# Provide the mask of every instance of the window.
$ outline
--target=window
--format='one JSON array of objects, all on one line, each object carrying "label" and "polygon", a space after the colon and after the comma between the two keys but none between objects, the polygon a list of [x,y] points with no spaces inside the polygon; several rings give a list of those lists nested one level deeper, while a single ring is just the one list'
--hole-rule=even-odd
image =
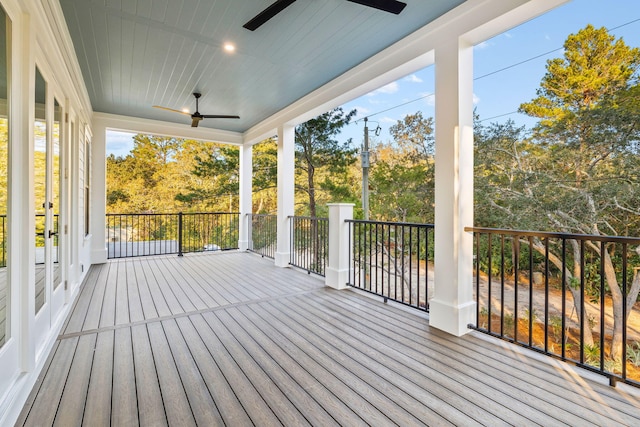
[{"label": "window", "polygon": [[90,181],[91,159],[91,149],[89,137],[85,137],[85,144],[84,155],[85,159],[84,164],[84,229],[85,235],[90,234]]}]

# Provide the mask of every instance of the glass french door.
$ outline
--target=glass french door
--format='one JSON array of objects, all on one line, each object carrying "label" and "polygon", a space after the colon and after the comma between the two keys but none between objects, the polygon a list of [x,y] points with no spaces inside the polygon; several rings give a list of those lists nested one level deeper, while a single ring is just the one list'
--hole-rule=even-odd
[{"label": "glass french door", "polygon": [[62,285],[64,278],[62,249],[61,245],[65,240],[61,234],[61,202],[63,173],[62,175],[63,107],[56,97],[51,95],[51,91],[40,71],[36,67],[34,138],[34,182],[35,216],[35,306],[37,335],[44,337],[59,313],[65,302],[65,291]]},{"label": "glass french door", "polygon": [[47,285],[48,269],[46,253],[48,236],[47,231],[47,214],[49,210],[47,200],[47,160],[49,148],[48,137],[48,125],[46,113],[47,84],[39,69],[36,67],[35,86],[35,109],[34,132],[34,186],[35,208],[35,313],[38,315],[48,300]]}]

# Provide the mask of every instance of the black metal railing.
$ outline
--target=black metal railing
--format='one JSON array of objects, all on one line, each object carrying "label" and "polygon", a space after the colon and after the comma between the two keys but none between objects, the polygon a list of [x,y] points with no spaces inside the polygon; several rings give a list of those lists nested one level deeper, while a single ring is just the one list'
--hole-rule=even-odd
[{"label": "black metal railing", "polygon": [[433,224],[403,223],[372,221],[348,220],[351,252],[349,261],[351,271],[348,285],[382,296],[386,300],[390,299],[428,312],[429,290],[433,266]]},{"label": "black metal railing", "polygon": [[538,232],[467,227],[466,231],[474,233],[475,261],[475,290],[477,306],[477,321],[473,328],[546,354],[575,364],[608,377],[613,385],[618,379],[640,387],[640,322],[631,324],[628,319],[640,316],[637,299],[640,288],[640,238]]},{"label": "black metal railing", "polygon": [[277,215],[265,214],[248,214],[247,217],[250,233],[250,239],[249,250],[259,254],[264,257],[274,259],[276,250],[277,240]]},{"label": "black metal railing", "polygon": [[325,277],[325,270],[328,259],[328,231],[329,227],[328,218],[291,216],[289,219],[291,237],[290,242],[290,260],[289,264],[303,269],[310,273],[314,273]]},{"label": "black metal railing", "polygon": [[108,258],[118,258],[170,254],[182,255],[183,253],[237,249],[239,234],[239,213],[211,212],[207,213],[157,213],[135,214],[106,214]]}]

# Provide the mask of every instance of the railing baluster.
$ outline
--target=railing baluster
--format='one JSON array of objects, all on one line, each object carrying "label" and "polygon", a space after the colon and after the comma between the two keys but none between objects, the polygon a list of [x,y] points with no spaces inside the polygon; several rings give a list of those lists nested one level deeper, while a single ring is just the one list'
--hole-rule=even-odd
[{"label": "railing baluster", "polygon": [[604,362],[605,340],[605,334],[606,330],[605,325],[605,250],[604,241],[600,241],[600,264],[599,268],[600,280],[600,348],[599,346],[600,353],[599,357],[600,367],[600,371],[604,373]]},{"label": "railing baluster", "polygon": [[585,295],[585,259],[584,254],[585,242],[581,239],[579,252],[580,262],[580,313],[579,317],[580,321],[580,363],[584,365],[584,332],[586,317],[585,303],[584,299]]},{"label": "railing baluster", "polygon": [[530,348],[533,346],[533,322],[535,314],[534,312],[535,310],[533,306],[533,264],[532,237],[530,236],[528,237],[529,249],[529,302],[528,300],[529,308],[529,320],[529,329],[528,333],[529,337],[528,339]]},{"label": "railing baluster", "polygon": [[628,253],[627,242],[622,242],[622,281],[623,279],[622,288],[622,295],[623,303],[622,307],[623,319],[622,342],[622,379],[627,380],[627,316],[627,283]]}]

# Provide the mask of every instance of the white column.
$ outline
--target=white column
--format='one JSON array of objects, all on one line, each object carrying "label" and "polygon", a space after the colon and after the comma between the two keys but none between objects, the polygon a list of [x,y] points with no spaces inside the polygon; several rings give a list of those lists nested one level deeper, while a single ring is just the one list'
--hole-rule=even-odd
[{"label": "white column", "polygon": [[277,205],[278,210],[277,215],[277,245],[275,257],[275,266],[288,267],[290,258],[290,234],[288,221],[288,217],[294,215],[295,142],[295,126],[283,125],[278,128],[277,157],[278,166],[277,169],[277,194],[278,198]]},{"label": "white column", "polygon": [[467,324],[474,322],[475,304],[473,297],[473,235],[464,231],[464,226],[473,226],[473,51],[471,45],[454,40],[435,49],[435,61],[436,104],[435,111],[436,146],[435,195],[435,285],[434,297],[430,303],[430,325],[454,335],[459,336],[468,332]]},{"label": "white column", "polygon": [[94,120],[92,128],[94,133],[91,141],[90,190],[90,222],[91,244],[91,264],[105,263],[107,259],[106,234],[106,127],[99,121]]},{"label": "white column", "polygon": [[248,215],[252,213],[252,179],[253,175],[252,152],[252,146],[247,144],[240,147],[239,196],[240,217],[239,220],[239,238],[238,247],[240,251],[245,251],[250,248],[251,236],[251,228],[249,225],[249,220]]},{"label": "white column", "polygon": [[20,344],[20,366],[25,373],[35,370],[36,360],[35,325],[35,245],[34,148],[33,117],[35,117],[35,65],[33,55],[34,35],[28,15],[23,15],[19,25],[20,31],[13,32],[15,46],[19,47],[21,55],[13,55],[11,75],[12,87],[16,89],[17,95],[11,97],[10,131],[10,160],[11,164],[9,181],[11,198],[8,202],[10,246],[7,252],[10,276],[7,285],[13,291],[8,293],[10,297],[10,319],[17,322],[11,325],[11,334]]},{"label": "white column", "polygon": [[328,203],[329,211],[329,233],[328,264],[326,268],[325,285],[337,289],[345,289],[350,275],[350,269],[349,256],[351,249],[349,242],[349,225],[344,221],[353,219],[353,210],[354,204],[350,203]]}]

